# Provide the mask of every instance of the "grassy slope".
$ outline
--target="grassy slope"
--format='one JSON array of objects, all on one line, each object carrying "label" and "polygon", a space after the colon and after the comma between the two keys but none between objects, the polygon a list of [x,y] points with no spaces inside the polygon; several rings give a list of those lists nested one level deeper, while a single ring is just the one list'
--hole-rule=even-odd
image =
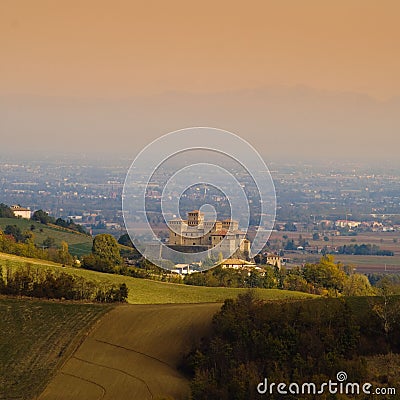
[{"label": "grassy slope", "polygon": [[[31,225],[36,226],[33,232],[35,236],[35,242],[37,245],[41,245],[43,241],[48,237],[54,238],[56,245],[60,246],[62,240],[68,243],[70,252],[71,254],[79,256],[90,253],[92,245],[92,238],[89,236],[54,226],[47,226],[39,223],[24,219],[16,218],[0,218],[0,229],[4,229],[8,225],[17,225],[22,231],[31,229]],[[42,228],[43,232],[40,231]]]},{"label": "grassy slope", "polygon": [[[152,304],[175,303],[192,303],[215,302],[222,302],[227,298],[234,298],[248,289],[199,287],[180,284],[173,284],[141,279],[118,275],[101,273],[82,269],[81,268],[63,267],[57,264],[40,260],[31,259],[0,253],[0,264],[13,266],[15,267],[29,263],[34,265],[52,269],[59,269],[65,272],[81,276],[91,280],[95,280],[99,282],[111,282],[117,284],[126,283],[129,289],[129,293],[128,302],[134,304]],[[270,300],[292,298],[309,298],[313,296],[304,293],[274,289],[256,289],[259,297],[266,300]]]},{"label": "grassy slope", "polygon": [[68,357],[97,318],[112,307],[108,306],[87,304],[70,304],[32,300],[5,299],[0,297],[0,399],[29,399],[40,393],[57,368]]}]

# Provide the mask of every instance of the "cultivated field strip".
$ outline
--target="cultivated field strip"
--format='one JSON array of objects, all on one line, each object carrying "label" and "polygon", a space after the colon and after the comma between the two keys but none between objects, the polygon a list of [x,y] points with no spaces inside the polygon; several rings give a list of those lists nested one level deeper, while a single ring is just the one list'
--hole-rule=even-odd
[{"label": "cultivated field strip", "polygon": [[0,299],[0,326],[1,330],[0,343],[0,399],[6,399],[19,398],[24,399],[33,398],[42,391],[45,385],[60,365],[70,354],[77,345],[94,321],[111,308],[97,305],[38,301],[39,300]]},{"label": "cultivated field strip", "polygon": [[110,400],[149,400],[169,397],[178,400],[188,399],[189,391],[188,380],[176,369],[183,355],[187,353],[210,329],[212,317],[221,305],[217,304],[171,304],[169,305],[133,305],[117,307],[105,316],[50,383],[40,397],[40,400],[74,400],[78,398]]}]

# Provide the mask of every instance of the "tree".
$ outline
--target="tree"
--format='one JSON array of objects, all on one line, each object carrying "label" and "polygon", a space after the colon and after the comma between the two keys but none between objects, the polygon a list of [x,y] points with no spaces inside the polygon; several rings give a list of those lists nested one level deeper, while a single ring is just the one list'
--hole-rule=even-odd
[{"label": "tree", "polygon": [[298,291],[306,292],[309,291],[309,285],[305,278],[304,278],[300,275],[293,273],[289,273],[291,274],[287,274],[283,281],[283,289],[287,290]]},{"label": "tree", "polygon": [[290,240],[289,239],[285,245],[284,249],[287,250],[296,250],[296,246],[293,239]]},{"label": "tree", "polygon": [[15,218],[15,216],[13,212],[10,207],[9,207],[3,203],[0,203],[0,218]]},{"label": "tree", "polygon": [[293,222],[289,222],[284,225],[284,229],[285,231],[289,231],[293,232],[297,231],[297,227],[296,226]]},{"label": "tree", "polygon": [[130,235],[126,233],[126,234],[121,235],[118,240],[118,243],[125,246],[130,247],[134,247],[132,242],[129,236]]},{"label": "tree", "polygon": [[35,221],[39,222],[43,224],[54,223],[54,218],[50,217],[48,213],[40,209],[34,212],[31,218],[34,222]]},{"label": "tree", "polygon": [[120,255],[119,248],[118,244],[116,240],[112,235],[108,234],[99,234],[94,238],[92,250],[93,255],[102,259],[110,262],[115,265],[119,265],[122,263],[122,259]]},{"label": "tree", "polygon": [[376,314],[381,321],[387,339],[389,338],[389,334],[394,330],[395,325],[399,322],[400,308],[399,302],[397,301],[392,288],[392,284],[388,278],[384,276],[384,278],[380,280],[377,286],[379,291],[372,308],[373,312]]},{"label": "tree", "polygon": [[83,265],[85,268],[92,269],[104,272],[112,272],[115,266],[122,264],[122,259],[120,255],[119,246],[116,240],[112,235],[106,234],[98,234],[94,239],[92,249],[92,253],[89,255],[84,257],[83,261]]},{"label": "tree", "polygon": [[14,225],[7,225],[4,230],[4,234],[8,235],[13,236],[16,242],[23,242],[25,241],[25,237],[22,233],[20,228],[18,226]]},{"label": "tree", "polygon": [[343,289],[343,294],[347,296],[371,296],[375,294],[373,289],[366,275],[356,273],[349,276],[347,280],[345,281]]},{"label": "tree", "polygon": [[67,242],[63,241],[61,243],[61,247],[58,251],[58,256],[62,264],[71,265],[72,265],[73,261],[73,258],[69,252],[69,247]]},{"label": "tree", "polygon": [[51,248],[55,247],[55,239],[51,237],[48,236],[44,241],[43,239],[42,245],[47,248]]},{"label": "tree", "polygon": [[334,262],[334,257],[330,255],[325,255],[327,256],[322,257],[319,263],[315,264],[306,264],[302,269],[302,274],[305,279],[309,283],[313,285],[317,288],[323,288],[334,291],[335,295],[343,290],[343,287],[347,277],[341,266]]}]

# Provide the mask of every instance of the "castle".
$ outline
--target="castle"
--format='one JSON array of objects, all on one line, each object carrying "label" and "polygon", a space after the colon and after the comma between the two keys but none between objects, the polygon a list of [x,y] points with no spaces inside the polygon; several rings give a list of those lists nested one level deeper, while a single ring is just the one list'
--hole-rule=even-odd
[{"label": "castle", "polygon": [[228,219],[221,221],[204,221],[204,214],[197,209],[188,213],[188,220],[176,219],[168,221],[169,236],[168,243],[169,246],[199,246],[231,253],[239,250],[245,253],[250,253],[250,243],[245,237],[246,234],[238,229],[238,222],[234,220]]}]

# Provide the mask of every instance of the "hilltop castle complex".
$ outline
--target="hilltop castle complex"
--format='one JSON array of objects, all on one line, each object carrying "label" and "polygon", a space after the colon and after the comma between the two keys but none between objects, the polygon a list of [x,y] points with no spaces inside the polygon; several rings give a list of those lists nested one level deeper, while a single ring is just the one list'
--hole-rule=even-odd
[{"label": "hilltop castle complex", "polygon": [[169,246],[186,246],[190,247],[197,246],[205,247],[232,253],[238,250],[249,253],[250,251],[250,242],[245,237],[245,233],[239,230],[237,221],[229,219],[221,221],[204,221],[204,214],[197,209],[188,213],[188,220],[176,219],[168,221],[169,236],[168,243]]}]

